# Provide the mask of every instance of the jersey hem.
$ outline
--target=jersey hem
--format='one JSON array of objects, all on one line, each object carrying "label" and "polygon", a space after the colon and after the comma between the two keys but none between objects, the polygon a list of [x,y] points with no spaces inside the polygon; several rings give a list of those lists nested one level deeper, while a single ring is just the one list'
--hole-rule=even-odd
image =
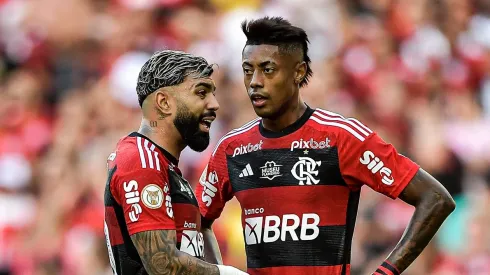
[{"label": "jersey hem", "polygon": [[147,231],[160,230],[176,230],[176,227],[174,226],[155,225],[154,225],[144,225],[134,228],[134,227],[130,229],[128,226],[128,232],[130,236],[135,234]]}]

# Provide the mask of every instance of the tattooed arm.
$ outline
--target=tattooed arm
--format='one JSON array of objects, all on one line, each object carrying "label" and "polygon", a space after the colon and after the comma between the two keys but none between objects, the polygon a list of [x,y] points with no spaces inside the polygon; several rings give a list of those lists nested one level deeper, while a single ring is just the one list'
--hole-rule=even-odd
[{"label": "tattooed arm", "polygon": [[205,245],[205,260],[208,262],[218,264],[222,264],[223,262],[216,237],[212,229],[212,225],[213,221],[208,220],[202,217],[201,222],[201,230],[203,234],[203,237]]},{"label": "tattooed arm", "polygon": [[420,168],[415,176],[400,195],[399,198],[411,205],[415,206],[416,209],[412,218],[400,241],[384,263],[380,266],[375,274],[400,274],[415,260],[428,244],[440,227],[444,221],[455,208],[455,202],[445,188],[435,179],[429,174]]},{"label": "tattooed arm", "polygon": [[140,256],[146,271],[151,275],[172,275],[176,274],[203,275],[219,275],[220,273],[217,266],[212,264],[207,263],[177,249],[176,244],[176,234],[175,230],[156,230],[137,233],[131,236],[131,238]]},{"label": "tattooed arm", "polygon": [[179,251],[176,247],[176,234],[175,230],[154,230],[137,233],[131,236],[131,238],[139,254],[145,268],[149,275],[238,275],[246,275],[248,274],[230,266],[211,264],[198,259],[186,253]]}]

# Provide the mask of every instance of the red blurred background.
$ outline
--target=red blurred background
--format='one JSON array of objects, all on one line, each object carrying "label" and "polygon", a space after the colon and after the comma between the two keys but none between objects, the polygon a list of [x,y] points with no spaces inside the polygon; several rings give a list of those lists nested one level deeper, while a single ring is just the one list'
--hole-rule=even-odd
[{"label": "red blurred background", "polygon": [[[265,15],[282,16],[306,30],[310,36],[314,76],[309,86],[301,94],[312,107],[320,107],[359,119],[440,180],[456,199],[457,209],[422,255],[404,274],[457,275],[486,275],[490,274],[490,108],[490,0],[310,0],[306,3],[299,0],[182,0],[0,0],[0,274],[101,274],[110,274],[103,230],[103,193],[106,177],[105,162],[119,138],[138,128],[141,116],[135,92],[136,78],[140,68],[152,52],[166,48],[185,50],[219,64],[215,77],[221,109],[212,129],[212,143],[216,142],[223,134],[255,117],[244,89],[240,64],[245,38],[240,29],[240,21]],[[370,274],[398,241],[413,211],[413,207],[388,199],[364,187],[354,239],[352,257],[353,275]],[[225,263],[245,269],[245,257],[241,230],[239,205],[233,199],[215,226]],[[185,149],[179,165],[189,181],[196,184],[214,143],[203,155]]]}]

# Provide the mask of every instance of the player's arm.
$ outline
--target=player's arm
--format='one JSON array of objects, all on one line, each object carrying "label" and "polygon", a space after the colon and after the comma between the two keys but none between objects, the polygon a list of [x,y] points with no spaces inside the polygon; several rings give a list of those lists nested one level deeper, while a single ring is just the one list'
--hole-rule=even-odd
[{"label": "player's arm", "polygon": [[222,258],[216,237],[212,227],[213,222],[219,217],[227,201],[233,197],[228,173],[225,150],[225,145],[218,146],[211,156],[209,161],[200,178],[195,190],[201,214],[201,226],[205,247],[205,258],[207,262],[222,264]]},{"label": "player's arm", "polygon": [[205,245],[205,252],[204,257],[207,262],[217,264],[222,264],[223,262],[222,258],[217,239],[213,230],[212,227],[214,220],[210,220],[203,217],[201,220],[201,232],[202,232]]},{"label": "player's arm", "polygon": [[374,274],[398,274],[402,272],[415,260],[428,244],[444,221],[455,208],[455,202],[443,185],[422,169],[419,169],[415,176],[401,193],[399,198],[409,204],[415,206],[415,211],[411,220],[402,238],[395,248],[390,254],[386,262],[382,264]]},{"label": "player's arm", "polygon": [[[140,256],[146,271],[151,275],[169,275],[173,274],[206,275],[219,275],[220,271],[217,266],[198,259],[186,253],[179,251],[176,247],[176,234],[175,230],[151,230],[133,234],[131,238]],[[224,274],[231,274],[229,273],[221,273]]]},{"label": "player's arm", "polygon": [[441,184],[410,159],[398,153],[392,144],[387,143],[371,130],[356,120],[344,120],[343,122],[349,131],[339,132],[340,143],[339,148],[339,159],[342,175],[349,187],[359,190],[362,185],[367,185],[374,190],[393,199],[399,198],[417,208],[401,240],[385,262],[381,264],[374,274],[379,275],[391,275],[401,273],[414,261],[427,245],[447,217],[455,209],[455,204],[448,192]]},{"label": "player's arm", "polygon": [[[143,169],[139,167],[140,161],[129,159],[119,168],[119,176],[114,179],[116,184],[112,184],[112,192],[118,203],[122,206],[128,232],[146,271],[151,275],[167,275],[182,274],[193,275],[197,274],[226,275],[240,275],[247,274],[233,267],[207,263],[177,249],[176,227],[171,204],[170,189],[166,167],[159,172],[155,169]],[[153,192],[154,200],[149,201],[146,192]]]}]

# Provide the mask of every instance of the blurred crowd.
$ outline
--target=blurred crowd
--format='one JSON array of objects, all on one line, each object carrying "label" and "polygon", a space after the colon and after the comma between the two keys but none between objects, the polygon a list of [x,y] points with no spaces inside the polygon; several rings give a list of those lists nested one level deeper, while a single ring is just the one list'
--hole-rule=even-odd
[{"label": "blurred crowd", "polygon": [[[319,107],[357,118],[395,146],[399,152],[411,158],[443,183],[456,200],[457,208],[421,256],[404,275],[490,275],[490,102],[490,0],[205,0],[0,0],[0,274],[31,274],[110,275],[110,271],[103,229],[103,193],[106,180],[106,160],[120,138],[139,127],[141,116],[135,91],[137,74],[142,65],[154,51],[164,49],[186,50],[219,65],[214,77],[218,88],[217,96],[221,106],[211,132],[211,146],[201,155],[186,148],[180,159],[180,167],[191,183],[196,184],[213,146],[224,133],[256,117],[244,89],[240,62],[245,38],[240,29],[240,21],[265,15],[283,17],[306,30],[309,35],[314,76],[308,87],[302,89],[302,95],[310,106]],[[370,274],[396,244],[415,209],[398,200],[391,200],[364,187],[362,193],[352,251],[353,275]],[[226,264],[246,268],[238,202],[231,200],[214,226]]]}]

